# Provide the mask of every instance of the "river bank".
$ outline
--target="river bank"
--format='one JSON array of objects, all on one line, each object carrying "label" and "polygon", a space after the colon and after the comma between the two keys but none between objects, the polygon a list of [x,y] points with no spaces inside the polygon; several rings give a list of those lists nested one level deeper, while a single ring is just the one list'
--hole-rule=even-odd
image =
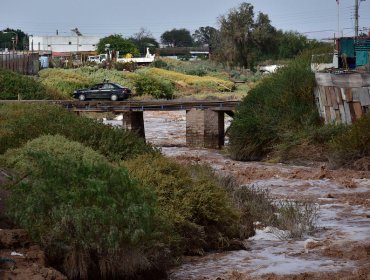
[{"label": "river bank", "polygon": [[[182,264],[169,272],[170,279],[276,279],[370,279],[370,243],[369,239],[370,221],[370,173],[347,170],[329,170],[323,162],[313,167],[255,162],[238,162],[229,159],[223,151],[185,148],[185,136],[186,116],[184,111],[179,112],[145,112],[145,131],[147,141],[160,148],[164,155],[186,165],[192,162],[208,164],[220,174],[233,175],[244,185],[267,189],[276,201],[287,199],[312,202],[319,206],[318,217],[318,229],[313,235],[297,240],[279,240],[275,229],[257,225],[256,236],[244,241],[247,250],[227,252],[212,252],[200,257],[185,257]],[[14,244],[0,250],[0,257],[16,259],[18,270],[7,270],[6,276],[12,279],[64,279],[63,276],[44,266],[40,269],[40,264],[45,263],[42,251],[31,251],[36,248],[24,237],[24,232],[17,232],[3,227],[2,235],[12,232],[16,236]],[[121,125],[121,120],[108,121],[114,125]],[[21,255],[12,255],[12,251]]]},{"label": "river bank", "polygon": [[[170,272],[170,279],[344,279],[370,279],[370,172],[366,171],[340,170],[329,170],[325,163],[317,163],[315,167],[300,166],[254,162],[242,162],[234,161],[226,157],[222,151],[201,149],[190,149],[185,147],[185,113],[172,112],[163,118],[160,113],[148,113],[148,128],[146,132],[147,140],[155,145],[159,145],[163,154],[185,164],[194,163],[208,164],[220,173],[235,176],[242,184],[268,190],[275,200],[287,199],[297,201],[309,201],[315,203],[319,208],[317,224],[318,228],[314,235],[305,237],[301,240],[280,240],[271,228],[257,228],[256,236],[244,241],[248,250],[210,253],[202,257],[188,257],[184,259],[184,263]],[[162,123],[159,129],[149,129],[153,123],[149,121],[159,117]],[[180,143],[180,145],[171,145],[171,143]]]}]

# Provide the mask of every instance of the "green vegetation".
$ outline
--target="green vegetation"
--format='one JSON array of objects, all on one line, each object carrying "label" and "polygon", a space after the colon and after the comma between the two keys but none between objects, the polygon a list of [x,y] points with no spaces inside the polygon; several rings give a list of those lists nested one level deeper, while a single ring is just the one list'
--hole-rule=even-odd
[{"label": "green vegetation", "polygon": [[41,83],[46,87],[54,89],[60,93],[65,99],[69,99],[72,95],[73,91],[79,88],[85,88],[92,85],[92,80],[81,74],[76,71],[72,71],[68,70],[51,68],[49,69],[45,69],[39,72],[39,75],[41,79]]},{"label": "green vegetation", "polygon": [[317,221],[319,214],[319,205],[309,202],[304,202],[292,201],[286,200],[288,201],[280,201],[277,206],[277,212],[278,214],[276,223],[278,227],[286,232],[277,231],[273,233],[280,239],[288,239],[293,238],[298,239],[302,238],[306,235],[312,235],[317,228]]},{"label": "green vegetation", "polygon": [[100,53],[106,53],[106,45],[109,44],[109,50],[112,51],[112,50],[117,51],[122,55],[130,54],[135,56],[140,54],[139,50],[136,47],[134,43],[133,43],[128,39],[123,38],[122,35],[117,34],[113,34],[113,35],[108,36],[101,39],[100,40],[97,46],[97,52]]},{"label": "green vegetation", "polygon": [[135,276],[155,271],[165,271],[169,264],[175,264],[183,254],[202,254],[208,250],[235,248],[233,238],[245,238],[254,234],[253,221],[247,213],[235,206],[223,183],[208,166],[183,166],[161,156],[134,135],[73,114],[62,108],[51,105],[10,104],[0,106],[0,165],[13,170],[14,179],[9,186],[11,193],[7,208],[13,221],[27,230],[34,241],[41,245],[54,265],[67,274],[70,279],[85,279],[95,274],[107,279]]},{"label": "green vegetation", "polygon": [[354,167],[361,170],[370,170],[370,129],[370,113],[365,116],[353,124],[349,126],[343,127],[339,133],[331,140],[329,145],[330,149],[330,154],[329,159],[333,167],[338,167],[343,166],[350,167]]},{"label": "green vegetation", "polygon": [[155,53],[155,49],[159,47],[158,43],[151,33],[151,32],[143,28],[140,28],[140,30],[128,39],[136,46],[136,47],[139,51],[141,56],[145,56],[147,51],[148,47],[151,54]]},{"label": "green vegetation", "polygon": [[28,77],[11,71],[0,69],[0,99],[7,100],[18,100],[18,94],[21,99],[26,99],[30,100],[37,99],[59,99],[62,97],[54,90],[49,89],[31,77]]},{"label": "green vegetation", "polygon": [[253,224],[250,223],[244,224],[241,219],[242,213],[236,209],[226,191],[223,183],[209,167],[199,165],[184,167],[173,161],[156,155],[143,155],[135,159],[127,161],[123,163],[133,177],[141,182],[142,185],[147,186],[154,190],[158,198],[159,210],[159,214],[166,220],[170,222],[178,237],[177,243],[173,244],[180,253],[184,251],[188,254],[201,254],[205,251],[213,249],[218,249],[227,248],[231,239],[237,237],[248,237],[254,234],[253,229]]},{"label": "green vegetation", "polygon": [[315,85],[314,76],[309,67],[311,53],[324,53],[324,49],[317,50],[304,53],[285,67],[279,69],[277,73],[265,78],[254,88],[249,92],[238,109],[229,131],[230,135],[230,153],[233,158],[240,160],[266,160],[287,162],[291,161],[303,163],[313,161],[329,161],[333,167],[345,166],[365,170],[370,166],[369,160],[364,160],[370,156],[370,136],[367,132],[370,125],[370,118],[366,116],[350,126],[332,125],[324,125],[319,117],[313,94],[313,89]]},{"label": "green vegetation", "polygon": [[144,73],[150,75],[158,76],[158,77],[170,80],[174,82],[178,88],[183,88],[185,89],[189,87],[194,89],[196,87],[199,91],[214,92],[218,92],[231,91],[235,89],[234,83],[230,81],[208,76],[204,76],[200,77],[198,76],[188,75],[173,71],[163,69],[155,68],[150,68],[146,69],[142,69],[140,73]]},{"label": "green vegetation", "polygon": [[244,99],[237,112],[230,129],[230,150],[232,157],[241,160],[260,160],[274,149],[275,145],[284,142],[284,137],[291,131],[296,132],[317,124],[319,119],[313,96],[314,76],[308,67],[309,63],[309,55],[305,55],[291,62],[288,66],[281,69],[275,74],[265,79],[254,88]]},{"label": "green vegetation", "polygon": [[[137,96],[146,95],[155,98],[164,98],[169,99],[175,96],[180,96],[188,94],[227,92],[234,91],[235,87],[234,83],[228,80],[226,72],[218,72],[218,68],[210,63],[205,62],[195,64],[185,63],[177,66],[175,71],[156,68],[145,68],[139,69],[135,72],[126,72],[88,67],[84,67],[76,69],[46,69],[39,72],[40,80],[43,85],[56,92],[65,99],[71,98],[72,94],[75,89],[88,87],[96,83],[99,83],[106,79],[133,89]],[[165,60],[176,66],[176,61]],[[184,74],[179,72],[182,67]],[[202,73],[207,73],[207,76],[202,76]],[[186,74],[184,73],[192,73],[195,75]],[[163,63],[159,61],[157,64]]]},{"label": "green vegetation", "polygon": [[187,75],[202,76],[211,76],[220,78],[225,80],[229,80],[229,76],[222,65],[209,61],[205,60],[199,61],[182,61],[169,58],[162,58],[154,61],[150,66],[163,69],[182,73]]},{"label": "green vegetation", "polygon": [[7,105],[0,105],[0,153],[4,153],[7,149],[19,147],[23,145],[28,141],[45,134],[49,134],[53,135],[58,134],[62,135],[71,140],[77,141],[99,152],[111,160],[119,160],[128,158],[140,153],[153,152],[153,149],[145,144],[143,140],[139,138],[134,134],[117,128],[110,127],[96,121],[81,117],[79,117],[63,108],[55,105],[42,105],[11,104]]},{"label": "green vegetation", "polygon": [[[3,49],[8,48],[9,50],[13,49],[13,45],[12,38],[13,38],[17,39],[13,42],[15,43],[14,46],[16,50],[28,50],[27,46],[28,46],[29,37],[26,33],[19,29],[5,28],[5,29],[0,31],[0,49]],[[14,38],[14,37],[16,33],[16,38]]]},{"label": "green vegetation", "polygon": [[172,99],[175,87],[173,82],[169,80],[165,79],[158,78],[157,76],[144,74],[145,75],[139,75],[135,80],[135,91],[138,96],[148,94],[153,97],[159,99]]},{"label": "green vegetation", "polygon": [[134,80],[136,76],[134,73],[116,71],[114,70],[100,69],[92,67],[83,67],[76,69],[57,69],[53,68],[49,69],[45,69],[39,72],[40,79],[41,83],[47,87],[52,89],[62,95],[65,99],[69,99],[72,95],[74,90],[81,88],[85,88],[90,86],[96,83],[101,83],[105,78],[113,82],[129,87],[133,87]]},{"label": "green vegetation", "polygon": [[273,233],[279,238],[284,240],[289,239],[300,239],[308,234],[312,234],[317,229],[317,223],[319,206],[309,201],[302,202],[286,200],[282,200],[277,202],[270,196],[269,190],[265,189],[261,189],[253,185],[243,185],[230,175],[221,179],[223,183],[233,200],[234,204],[242,214],[241,219],[241,225],[250,225],[257,221],[264,227],[270,226]]},{"label": "green vegetation", "polygon": [[162,240],[159,224],[163,226],[164,222],[160,220],[161,216],[155,216],[155,198],[150,189],[131,180],[126,170],[111,164],[101,155],[77,142],[69,141],[65,137],[57,136],[42,136],[31,141],[19,149],[9,151],[3,156],[7,167],[15,168],[21,178],[28,178],[24,180],[17,179],[17,183],[11,187],[12,194],[8,203],[8,212],[13,221],[25,228],[33,239],[43,246],[51,260],[62,264],[60,268],[70,279],[89,279],[97,274],[104,279],[133,276],[157,266],[164,266],[167,258],[164,250],[157,252],[159,244]]},{"label": "green vegetation", "polygon": [[169,31],[165,31],[161,36],[161,42],[166,45],[168,46],[175,47],[191,47],[193,44],[193,40],[189,30],[188,30],[184,28],[180,29],[175,29],[175,28]]}]

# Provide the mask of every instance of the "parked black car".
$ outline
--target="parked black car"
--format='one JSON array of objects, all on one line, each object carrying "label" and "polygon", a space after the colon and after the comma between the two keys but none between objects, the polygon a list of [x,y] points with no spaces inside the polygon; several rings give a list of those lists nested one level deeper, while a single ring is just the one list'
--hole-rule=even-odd
[{"label": "parked black car", "polygon": [[84,89],[79,89],[73,92],[73,97],[78,99],[82,101],[89,99],[109,99],[113,101],[128,99],[131,95],[131,90],[118,84],[109,82],[103,82],[105,83],[96,84],[90,88]]}]

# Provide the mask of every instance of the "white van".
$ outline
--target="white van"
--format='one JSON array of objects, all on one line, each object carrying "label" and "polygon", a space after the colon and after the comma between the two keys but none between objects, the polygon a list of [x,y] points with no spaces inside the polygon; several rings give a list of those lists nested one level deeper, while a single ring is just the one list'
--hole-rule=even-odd
[{"label": "white van", "polygon": [[107,60],[107,54],[99,54],[101,55],[92,56],[88,56],[88,57],[87,61],[91,62],[102,63],[102,62]]}]

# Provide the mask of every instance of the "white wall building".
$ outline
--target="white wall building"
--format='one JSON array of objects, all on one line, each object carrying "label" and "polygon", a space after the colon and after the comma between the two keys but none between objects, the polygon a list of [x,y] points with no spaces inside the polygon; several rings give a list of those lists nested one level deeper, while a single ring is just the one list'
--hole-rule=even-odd
[{"label": "white wall building", "polygon": [[98,43],[101,37],[93,36],[74,36],[30,36],[29,45],[29,50],[38,51],[57,53],[64,53],[87,52],[91,52],[95,51]]}]

